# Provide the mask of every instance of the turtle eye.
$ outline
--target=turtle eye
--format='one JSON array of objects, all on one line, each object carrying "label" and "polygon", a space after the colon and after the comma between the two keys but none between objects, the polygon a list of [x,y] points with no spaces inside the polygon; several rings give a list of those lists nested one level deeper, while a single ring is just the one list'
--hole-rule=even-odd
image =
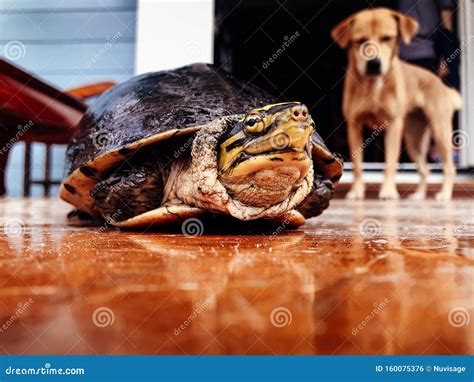
[{"label": "turtle eye", "polygon": [[252,133],[259,133],[263,131],[265,126],[261,118],[257,117],[248,117],[250,118],[246,119],[244,127],[247,132]]}]

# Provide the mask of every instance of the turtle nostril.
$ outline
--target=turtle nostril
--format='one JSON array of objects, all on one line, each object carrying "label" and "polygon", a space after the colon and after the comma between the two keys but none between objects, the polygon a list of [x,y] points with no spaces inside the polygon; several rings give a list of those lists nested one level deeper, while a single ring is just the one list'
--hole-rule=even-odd
[{"label": "turtle nostril", "polygon": [[292,115],[295,120],[303,122],[307,120],[308,116],[308,110],[306,106],[302,105],[297,105],[299,106],[294,106],[292,110]]}]

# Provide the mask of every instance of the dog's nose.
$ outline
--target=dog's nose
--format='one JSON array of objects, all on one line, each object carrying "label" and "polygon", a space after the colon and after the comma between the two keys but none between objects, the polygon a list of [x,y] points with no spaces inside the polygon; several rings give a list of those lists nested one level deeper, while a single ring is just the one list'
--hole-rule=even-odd
[{"label": "dog's nose", "polygon": [[366,74],[369,75],[376,75],[381,74],[381,63],[380,59],[376,58],[367,61],[366,68]]},{"label": "dog's nose", "polygon": [[304,105],[298,105],[292,107],[292,118],[298,121],[304,122],[308,120],[308,115],[309,115],[307,107]]}]

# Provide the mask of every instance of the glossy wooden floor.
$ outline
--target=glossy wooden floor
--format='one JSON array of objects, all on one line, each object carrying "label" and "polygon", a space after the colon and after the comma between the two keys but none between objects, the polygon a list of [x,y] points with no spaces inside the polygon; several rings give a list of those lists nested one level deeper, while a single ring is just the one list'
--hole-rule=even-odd
[{"label": "glossy wooden floor", "polygon": [[58,200],[7,200],[0,201],[1,232],[0,238],[0,353],[13,354],[464,354],[473,353],[474,203],[470,200],[459,200],[445,205],[434,202],[347,202],[337,199],[323,216],[309,221],[302,229],[280,233],[232,235],[232,229],[223,226],[220,234],[207,232],[210,227],[204,226],[204,236],[186,237],[178,233],[138,233],[67,226],[65,216],[70,208]]}]

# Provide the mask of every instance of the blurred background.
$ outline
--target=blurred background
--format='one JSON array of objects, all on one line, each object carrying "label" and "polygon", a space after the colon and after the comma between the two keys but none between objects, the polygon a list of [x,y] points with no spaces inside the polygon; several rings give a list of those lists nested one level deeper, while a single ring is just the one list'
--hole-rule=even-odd
[{"label": "blurred background", "polygon": [[[265,88],[283,101],[300,100],[307,104],[316,121],[318,130],[332,150],[340,152],[348,159],[345,125],[341,113],[342,87],[347,55],[330,38],[330,29],[344,18],[363,8],[382,6],[397,8],[399,2],[392,0],[166,0],[0,0],[0,54],[11,63],[40,78],[59,90],[68,90],[103,81],[122,82],[136,74],[176,67],[194,62],[212,62],[242,78]],[[474,95],[473,2],[464,0],[452,7],[453,29],[444,33],[456,54],[449,69],[452,85],[461,88],[466,106],[457,120],[456,160],[460,169],[468,173],[474,165],[474,154],[466,142],[474,133]],[[21,139],[13,140],[6,169],[6,196],[57,194],[57,184],[63,176],[65,144],[55,144],[65,139],[46,139],[35,137],[26,145]],[[383,137],[379,136],[366,155],[366,168],[379,173],[383,167]],[[6,135],[24,128],[27,118],[17,124],[0,121],[0,133]],[[409,173],[415,171],[411,163],[401,166]],[[431,158],[433,169],[437,168],[435,152]],[[41,129],[41,125],[34,125],[30,130]],[[82,100],[93,103],[94,97]],[[6,112],[3,98],[1,108]],[[46,188],[43,181],[47,177]]]}]

